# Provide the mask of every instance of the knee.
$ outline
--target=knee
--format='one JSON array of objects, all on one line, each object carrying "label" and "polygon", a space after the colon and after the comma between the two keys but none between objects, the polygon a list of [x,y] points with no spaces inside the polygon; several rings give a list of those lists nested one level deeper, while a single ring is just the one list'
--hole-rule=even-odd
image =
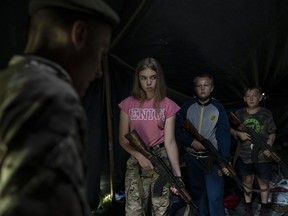
[{"label": "knee", "polygon": [[252,176],[247,176],[243,177],[243,180],[245,184],[252,185],[254,180],[254,177]]},{"label": "knee", "polygon": [[262,179],[258,179],[259,186],[262,188],[268,189],[269,187],[269,181],[267,180]]}]

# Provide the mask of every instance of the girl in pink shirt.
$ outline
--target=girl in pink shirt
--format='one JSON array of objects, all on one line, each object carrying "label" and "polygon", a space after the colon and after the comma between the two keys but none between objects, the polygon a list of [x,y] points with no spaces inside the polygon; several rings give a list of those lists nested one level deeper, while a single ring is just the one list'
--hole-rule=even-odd
[{"label": "girl in pink shirt", "polygon": [[162,157],[165,162],[170,166],[175,176],[181,177],[178,154],[178,150],[174,136],[174,132],[176,113],[179,109],[178,105],[170,99],[166,97],[166,88],[163,71],[158,61],[152,58],[147,58],[140,61],[137,65],[131,95],[125,99],[119,104],[120,112],[119,137],[119,141],[122,147],[131,155],[127,162],[125,181],[126,203],[125,211],[126,216],[151,215],[146,211],[151,211],[153,215],[163,215],[167,214],[169,205],[170,185],[166,184],[163,188],[160,196],[153,194],[154,183],[157,182],[159,176],[154,170],[153,163],[142,154],[133,148],[125,137],[125,134],[135,129],[143,140],[145,144]]}]

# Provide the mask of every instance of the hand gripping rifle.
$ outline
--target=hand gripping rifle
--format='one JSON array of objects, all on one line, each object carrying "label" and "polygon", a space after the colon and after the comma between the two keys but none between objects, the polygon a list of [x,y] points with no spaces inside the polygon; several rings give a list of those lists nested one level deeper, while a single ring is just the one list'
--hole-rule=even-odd
[{"label": "hand gripping rifle", "polygon": [[185,190],[185,186],[183,183],[179,178],[175,177],[171,170],[161,158],[153,153],[146,145],[139,135],[138,134],[136,130],[133,130],[125,135],[125,136],[128,140],[131,146],[141,153],[150,160],[155,167],[155,171],[168,182],[168,183],[176,188],[181,198],[190,206],[192,211],[194,214],[192,215],[198,216],[198,209],[196,205],[194,204],[190,195],[186,189]]},{"label": "hand gripping rifle", "polygon": [[199,133],[192,123],[187,119],[186,119],[183,124],[183,128],[192,135],[194,139],[195,139],[202,144],[212,157],[214,157],[218,163],[221,168],[225,168],[228,169],[229,173],[229,176],[233,178],[240,190],[246,194],[246,195],[250,195],[251,193],[252,192],[247,192],[243,186],[241,181],[237,175],[233,167],[227,162],[225,158],[223,158],[213,144],[207,139],[206,139],[202,136]]},{"label": "hand gripping rifle", "polygon": [[[254,149],[255,147],[258,149],[263,151],[268,150],[271,152],[271,156],[270,156],[275,162],[279,164],[286,176],[287,174],[288,176],[288,166],[274,151],[272,147],[273,146],[268,145],[266,139],[263,138],[256,133],[252,128],[246,127],[234,113],[230,112],[229,114],[229,118],[230,122],[233,127],[241,132],[245,132],[249,134],[251,137],[251,141],[254,145]],[[258,156],[258,151],[257,154]]]}]

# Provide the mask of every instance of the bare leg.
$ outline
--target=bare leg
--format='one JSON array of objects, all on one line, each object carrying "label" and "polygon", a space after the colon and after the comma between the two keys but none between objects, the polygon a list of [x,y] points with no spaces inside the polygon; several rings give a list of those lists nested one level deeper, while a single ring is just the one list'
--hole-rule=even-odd
[{"label": "bare leg", "polygon": [[260,179],[258,177],[258,180],[259,186],[261,190],[260,194],[261,198],[261,202],[264,204],[268,203],[269,189],[269,182],[268,180]]},{"label": "bare leg", "polygon": [[251,192],[250,195],[248,195],[244,193],[245,202],[247,203],[251,203],[252,201],[252,193],[254,178],[255,178],[254,175],[250,175],[248,176],[244,176],[243,179],[243,183],[245,188],[248,193]]}]

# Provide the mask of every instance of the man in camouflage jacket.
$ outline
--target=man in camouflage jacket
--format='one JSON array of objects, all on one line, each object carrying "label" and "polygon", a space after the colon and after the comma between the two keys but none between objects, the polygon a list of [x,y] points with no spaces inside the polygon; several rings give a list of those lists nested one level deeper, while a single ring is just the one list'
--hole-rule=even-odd
[{"label": "man in camouflage jacket", "polygon": [[103,2],[99,0],[30,0],[29,11],[31,15],[31,24],[28,41],[24,54],[12,58],[7,69],[0,71],[0,215],[58,216],[73,215],[81,216],[90,214],[86,196],[84,145],[86,137],[86,119],[79,97],[83,95],[90,82],[96,77],[101,76],[100,64],[102,56],[108,49],[110,41],[111,29],[118,21],[117,15]]}]

